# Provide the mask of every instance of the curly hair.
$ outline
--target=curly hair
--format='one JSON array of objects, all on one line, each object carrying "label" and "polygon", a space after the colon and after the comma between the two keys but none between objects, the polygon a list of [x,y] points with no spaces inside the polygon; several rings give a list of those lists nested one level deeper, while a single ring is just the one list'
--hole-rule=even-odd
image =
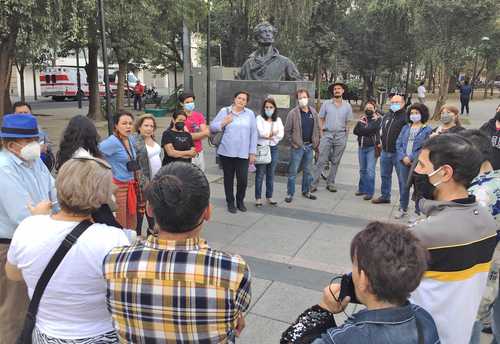
[{"label": "curly hair", "polygon": [[93,157],[102,158],[102,155],[99,150],[98,145],[100,138],[96,128],[92,121],[86,117],[81,115],[77,115],[71,119],[64,131],[61,139],[56,159],[56,170],[59,170],[64,163],[71,158],[78,148],[83,148],[89,152]]},{"label": "curly hair", "polygon": [[407,118],[409,121],[410,114],[412,109],[414,109],[418,111],[421,115],[421,121],[422,123],[426,123],[428,121],[429,117],[429,110],[427,106],[423,104],[419,103],[415,103],[408,107],[407,112]]}]

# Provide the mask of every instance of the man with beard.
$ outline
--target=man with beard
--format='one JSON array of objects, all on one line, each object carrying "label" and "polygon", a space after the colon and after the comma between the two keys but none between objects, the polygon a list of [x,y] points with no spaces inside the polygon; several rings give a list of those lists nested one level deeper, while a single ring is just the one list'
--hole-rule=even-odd
[{"label": "man with beard", "polygon": [[339,82],[330,85],[328,89],[333,98],[324,102],[321,107],[319,114],[320,120],[320,127],[322,134],[319,149],[319,156],[313,172],[313,181],[311,187],[311,192],[316,192],[321,174],[328,160],[331,163],[330,172],[327,179],[327,189],[331,192],[336,192],[335,181],[336,174],[347,143],[347,134],[348,130],[347,125],[348,120],[352,117],[352,107],[348,102],[343,100],[342,96],[346,90],[346,85]]}]

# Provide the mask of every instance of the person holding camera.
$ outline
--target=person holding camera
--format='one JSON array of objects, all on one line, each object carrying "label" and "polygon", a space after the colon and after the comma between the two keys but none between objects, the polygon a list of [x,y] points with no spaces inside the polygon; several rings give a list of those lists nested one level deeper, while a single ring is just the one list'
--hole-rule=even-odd
[{"label": "person holding camera", "polygon": [[[378,222],[371,222],[353,238],[350,249],[352,264],[352,274],[344,275],[340,284],[333,283],[325,287],[320,304],[312,307],[301,315],[298,320],[283,335],[281,343],[348,344],[366,343],[377,344],[395,343],[404,344],[439,343],[439,337],[433,318],[426,310],[409,302],[410,293],[417,288],[427,267],[428,252],[414,235],[403,225]],[[343,325],[337,327],[332,314],[342,313],[350,302],[362,303],[367,308],[349,316]],[[308,315],[313,313],[311,320],[307,319]]]},{"label": "person holding camera", "polygon": [[113,182],[117,187],[114,194],[116,198],[117,209],[116,216],[117,220],[124,228],[131,229],[136,228],[137,220],[137,205],[142,203],[137,197],[141,197],[138,185],[138,174],[140,171],[140,167],[137,161],[137,157],[132,140],[130,138],[133,129],[134,119],[131,113],[124,111],[120,111],[114,117],[114,134],[110,136],[99,144],[99,149],[112,168]]}]

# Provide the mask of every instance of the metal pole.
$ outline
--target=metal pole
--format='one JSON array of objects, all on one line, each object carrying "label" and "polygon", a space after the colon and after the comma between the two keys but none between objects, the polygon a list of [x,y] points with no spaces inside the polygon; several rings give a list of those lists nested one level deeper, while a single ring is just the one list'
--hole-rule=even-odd
[{"label": "metal pole", "polygon": [[210,22],[210,0],[208,0],[207,3],[207,51],[206,56],[207,60],[206,67],[207,76],[206,103],[206,121],[208,125],[210,122],[210,92],[211,84],[210,86],[211,78],[211,71],[210,60],[211,56],[210,51],[211,31]]},{"label": "metal pole", "polygon": [[130,107],[131,107],[130,94],[129,81],[128,77],[129,71],[127,67],[126,79],[127,93],[127,106]]},{"label": "metal pole", "polygon": [[183,20],[183,64],[184,82],[183,86],[184,90],[192,90],[191,79],[190,80],[191,72],[191,35],[185,20]]},{"label": "metal pole", "polygon": [[33,63],[32,67],[33,79],[34,95],[34,100],[36,101],[38,99],[37,94],[37,88],[36,77],[35,64]]},{"label": "metal pole", "polygon": [[79,57],[79,48],[76,48],[76,54],[77,74],[77,92],[78,108],[81,109],[82,107],[82,103],[81,80],[80,68]]},{"label": "metal pole", "polygon": [[105,28],[104,9],[102,0],[98,0],[100,21],[101,40],[102,46],[102,50],[104,70],[104,78],[106,98],[106,116],[108,123],[108,134],[111,135],[113,131],[112,117],[110,105],[111,105],[111,101],[109,83],[108,63],[107,54],[106,40],[105,35]]},{"label": "metal pole", "polygon": [[223,66],[222,61],[222,46],[223,45],[219,44],[219,57],[220,67],[222,67]]}]

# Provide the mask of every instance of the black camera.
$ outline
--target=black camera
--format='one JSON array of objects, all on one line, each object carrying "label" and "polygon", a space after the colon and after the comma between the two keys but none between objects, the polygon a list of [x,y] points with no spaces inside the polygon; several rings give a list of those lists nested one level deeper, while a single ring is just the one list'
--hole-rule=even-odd
[{"label": "black camera", "polygon": [[354,303],[361,304],[361,302],[356,297],[354,284],[352,278],[352,273],[348,273],[350,274],[344,274],[342,277],[341,282],[341,286],[339,296],[339,302],[342,302],[343,299],[348,296],[350,297],[350,303]]},{"label": "black camera", "polygon": [[140,170],[140,167],[137,161],[135,160],[131,160],[126,163],[126,165],[127,171],[132,172],[134,172]]}]

